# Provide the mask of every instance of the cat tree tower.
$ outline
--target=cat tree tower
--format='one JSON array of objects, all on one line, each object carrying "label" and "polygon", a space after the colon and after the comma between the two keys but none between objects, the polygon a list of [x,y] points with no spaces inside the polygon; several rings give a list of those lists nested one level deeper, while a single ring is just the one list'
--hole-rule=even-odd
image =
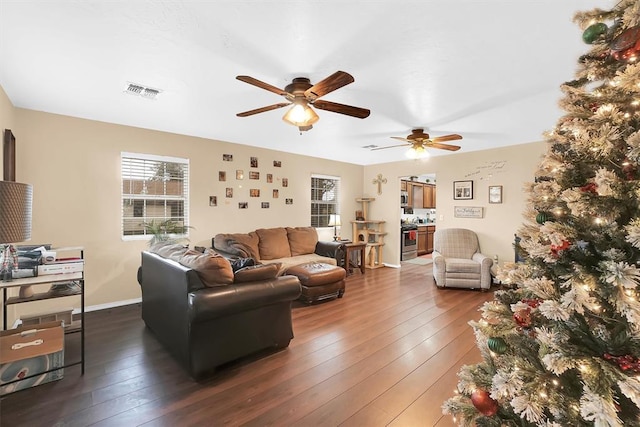
[{"label": "cat tree tower", "polygon": [[369,203],[375,200],[375,198],[357,198],[356,201],[362,203],[362,217],[352,221],[352,242],[362,242],[366,243],[365,252],[365,267],[371,269],[379,268],[384,266],[382,259],[382,251],[384,244],[384,237],[387,233],[384,230],[385,221],[379,220],[372,220],[368,219]]}]

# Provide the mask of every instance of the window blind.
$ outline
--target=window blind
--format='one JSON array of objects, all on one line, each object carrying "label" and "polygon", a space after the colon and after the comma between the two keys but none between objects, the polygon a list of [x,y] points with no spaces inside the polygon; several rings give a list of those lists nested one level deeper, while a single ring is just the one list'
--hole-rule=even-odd
[{"label": "window blind", "polygon": [[122,236],[144,236],[149,235],[144,225],[153,222],[157,223],[169,220],[180,226],[188,226],[189,159],[187,159],[123,152],[121,156],[122,200]]},{"label": "window blind", "polygon": [[328,227],[329,215],[339,213],[339,195],[340,177],[321,175],[312,175],[311,180],[311,227]]}]

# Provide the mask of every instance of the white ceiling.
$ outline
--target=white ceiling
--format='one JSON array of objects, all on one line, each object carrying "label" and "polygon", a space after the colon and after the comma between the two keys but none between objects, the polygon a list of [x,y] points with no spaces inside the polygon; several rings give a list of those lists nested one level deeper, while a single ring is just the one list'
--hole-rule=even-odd
[{"label": "white ceiling", "polygon": [[[611,7],[614,1],[576,0],[417,0],[181,1],[142,1],[0,0],[0,84],[16,107],[244,144],[364,165],[403,160],[405,148],[371,151],[361,147],[372,144],[382,146],[398,144],[388,137],[408,135],[413,127],[426,127],[432,137],[456,132],[463,136],[461,152],[539,141],[562,114],[557,106],[561,83],[573,78],[578,56],[589,49],[581,40],[581,30],[571,21],[576,10]],[[353,75],[356,82],[328,94],[321,99],[371,109],[371,115],[364,120],[317,109],[321,121],[304,134],[281,120],[285,108],[239,119],[235,113],[285,101],[277,95],[234,79],[236,75],[248,75],[283,89],[295,77],[309,77],[314,84],[340,69]],[[162,90],[156,101],[123,93],[129,81]],[[433,150],[432,155],[452,155],[441,150]]]}]

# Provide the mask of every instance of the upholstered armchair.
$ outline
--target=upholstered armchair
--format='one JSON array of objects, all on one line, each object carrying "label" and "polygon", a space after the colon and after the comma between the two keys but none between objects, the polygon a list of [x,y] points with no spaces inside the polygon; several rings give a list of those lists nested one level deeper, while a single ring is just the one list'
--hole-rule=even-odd
[{"label": "upholstered armchair", "polygon": [[479,242],[476,233],[467,229],[453,228],[451,229],[437,229],[434,235],[434,250],[432,255],[433,263],[433,274],[435,282],[438,287],[477,288],[488,290],[492,282],[490,270],[493,262],[491,258],[480,253]]}]

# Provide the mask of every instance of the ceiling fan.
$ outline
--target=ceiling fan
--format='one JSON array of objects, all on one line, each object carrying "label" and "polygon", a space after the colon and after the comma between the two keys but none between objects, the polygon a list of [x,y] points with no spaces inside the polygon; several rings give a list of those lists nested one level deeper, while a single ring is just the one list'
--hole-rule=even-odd
[{"label": "ceiling fan", "polygon": [[458,151],[461,147],[459,146],[441,143],[441,142],[448,141],[458,140],[462,139],[462,136],[455,134],[446,135],[433,138],[430,138],[429,134],[424,132],[424,128],[417,128],[412,130],[412,133],[406,137],[392,137],[390,138],[407,142],[405,144],[383,147],[372,148],[372,151],[398,147],[410,147],[406,154],[409,158],[421,158],[426,157],[430,154],[426,150],[426,148],[431,148],[442,149],[450,151]]},{"label": "ceiling fan", "polygon": [[292,105],[291,109],[283,116],[283,121],[298,127],[300,131],[307,131],[311,129],[313,124],[319,120],[318,116],[309,104],[320,109],[363,119],[369,116],[370,110],[362,108],[321,100],[319,98],[342,87],[355,81],[351,75],[342,71],[338,71],[321,81],[312,85],[309,78],[297,77],[283,89],[278,88],[249,76],[237,76],[236,79],[280,95],[286,98],[288,102],[279,103],[235,114],[239,117],[244,117]]}]

